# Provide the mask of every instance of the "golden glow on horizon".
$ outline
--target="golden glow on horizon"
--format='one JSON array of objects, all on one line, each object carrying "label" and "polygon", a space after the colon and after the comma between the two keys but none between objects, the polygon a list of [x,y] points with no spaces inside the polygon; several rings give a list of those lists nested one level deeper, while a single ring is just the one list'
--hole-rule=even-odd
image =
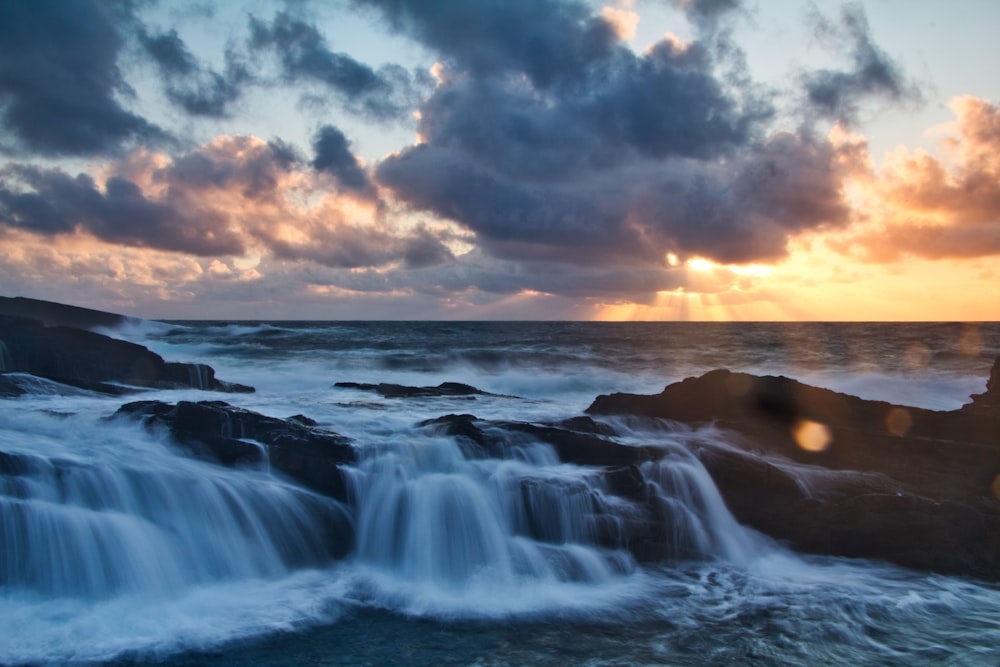
[{"label": "golden glow on horizon", "polygon": [[703,258],[692,258],[687,261],[686,264],[689,268],[695,271],[710,271],[720,265],[718,265],[711,261]]}]

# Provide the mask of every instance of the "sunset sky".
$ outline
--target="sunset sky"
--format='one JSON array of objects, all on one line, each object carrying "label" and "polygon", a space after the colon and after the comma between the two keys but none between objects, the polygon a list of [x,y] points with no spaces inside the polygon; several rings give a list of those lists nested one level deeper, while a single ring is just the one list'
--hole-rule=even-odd
[{"label": "sunset sky", "polygon": [[97,0],[12,0],[0,5],[0,296],[29,296],[153,318],[283,319],[1000,320],[1000,39],[1000,1],[872,0],[854,3],[789,0],[622,0],[611,2],[536,0],[435,0],[108,2]]}]

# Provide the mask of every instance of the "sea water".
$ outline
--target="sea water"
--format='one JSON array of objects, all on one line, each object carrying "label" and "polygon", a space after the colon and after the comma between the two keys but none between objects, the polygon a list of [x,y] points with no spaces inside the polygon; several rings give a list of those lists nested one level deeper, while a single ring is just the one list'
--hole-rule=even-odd
[{"label": "sea water", "polygon": [[[258,467],[232,470],[186,457],[165,437],[135,423],[109,418],[124,400],[32,381],[30,394],[0,402],[0,664],[110,663],[316,665],[727,664],[987,665],[1000,663],[1000,587],[971,579],[922,573],[869,561],[802,556],[737,523],[686,444],[694,437],[726,438],[725,433],[616,419],[620,443],[667,448],[672,456],[641,471],[674,523],[672,559],[640,565],[624,550],[597,545],[593,517],[617,511],[595,469],[561,463],[547,445],[510,435],[492,457],[469,458],[456,441],[417,424],[450,413],[469,413],[481,418],[546,423],[580,415],[598,393],[657,393],[665,384],[717,368],[786,376],[859,396],[942,410],[956,408],[982,390],[994,358],[1000,355],[1000,324],[509,323],[297,322],[134,322],[109,334],[146,345],[169,360],[211,364],[223,380],[254,385],[257,393],[224,395],[192,390],[145,392],[141,397],[167,401],[220,399],[279,418],[301,413],[354,440],[360,459],[346,470],[354,503],[341,505]],[[399,399],[332,386],[339,381],[427,386],[449,381],[469,383],[493,396]],[[347,521],[357,536],[348,556],[340,558],[324,531]]]}]

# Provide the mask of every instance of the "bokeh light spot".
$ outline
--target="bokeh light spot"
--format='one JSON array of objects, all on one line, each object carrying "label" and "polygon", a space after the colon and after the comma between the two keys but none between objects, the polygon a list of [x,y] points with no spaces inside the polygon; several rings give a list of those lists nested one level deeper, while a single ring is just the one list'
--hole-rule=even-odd
[{"label": "bokeh light spot", "polygon": [[994,497],[995,498],[1000,499],[1000,474],[998,474],[993,480],[991,484],[991,491]]},{"label": "bokeh light spot", "polygon": [[811,452],[819,452],[824,451],[832,444],[833,436],[830,430],[825,424],[811,420],[803,419],[797,422],[792,430],[792,434],[796,442],[801,449]]},{"label": "bokeh light spot", "polygon": [[894,407],[887,415],[885,420],[886,428],[892,435],[899,436],[906,436],[912,425],[912,418],[907,410],[899,407]]},{"label": "bokeh light spot", "polygon": [[909,346],[904,355],[904,360],[907,367],[911,370],[918,370],[924,368],[929,364],[931,357],[931,353],[928,347],[924,343],[916,342]]},{"label": "bokeh light spot", "polygon": [[957,343],[960,352],[964,355],[973,357],[979,355],[983,347],[983,339],[978,325],[972,324],[967,324],[964,329]]}]

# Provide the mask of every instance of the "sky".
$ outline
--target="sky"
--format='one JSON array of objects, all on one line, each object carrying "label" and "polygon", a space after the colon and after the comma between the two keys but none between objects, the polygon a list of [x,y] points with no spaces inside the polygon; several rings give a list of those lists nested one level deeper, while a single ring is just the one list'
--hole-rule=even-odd
[{"label": "sky", "polygon": [[764,0],[284,0],[10,0],[0,3],[0,292],[161,319],[796,320],[1000,320],[1000,84],[993,67],[1000,59],[1000,4],[992,0],[868,0],[856,3]]}]

